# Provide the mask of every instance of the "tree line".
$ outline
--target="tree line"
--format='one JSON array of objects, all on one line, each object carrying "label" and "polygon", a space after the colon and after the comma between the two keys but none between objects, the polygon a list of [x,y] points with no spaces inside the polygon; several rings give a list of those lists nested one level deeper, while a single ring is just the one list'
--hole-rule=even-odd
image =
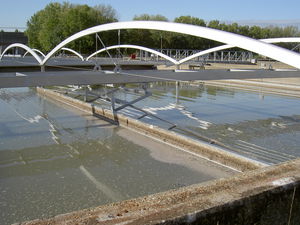
[{"label": "tree line", "polygon": [[[73,34],[87,28],[101,24],[109,23],[118,21],[116,10],[108,5],[97,5],[93,7],[86,5],[81,5],[65,3],[50,3],[43,9],[34,14],[27,23],[27,28],[25,32],[28,38],[30,47],[39,49],[46,53],[62,41]],[[101,32],[99,35],[105,46],[118,44],[118,40],[122,44],[134,44],[156,49],[164,48],[177,49],[194,49],[201,50],[221,45],[222,43],[202,38],[162,31],[146,30],[120,30],[120,39],[118,36],[118,31],[113,31]],[[213,28],[239,34],[257,39],[280,37],[299,37],[300,33],[297,27],[290,26],[284,27],[271,26],[267,27],[253,26],[243,26],[236,23],[228,24],[215,20],[207,22],[200,18],[189,16],[182,16],[174,18],[173,22],[189,24]],[[94,52],[97,44],[99,49],[103,47],[93,34],[74,41],[67,46],[84,54]],[[135,16],[133,20],[171,21],[163,15],[153,15],[144,14]],[[292,48],[293,44],[282,44],[283,47]]]}]

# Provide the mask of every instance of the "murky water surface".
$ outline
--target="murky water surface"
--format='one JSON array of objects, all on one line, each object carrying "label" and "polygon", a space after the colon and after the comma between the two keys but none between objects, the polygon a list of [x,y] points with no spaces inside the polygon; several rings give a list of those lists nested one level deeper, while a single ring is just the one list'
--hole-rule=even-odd
[{"label": "murky water surface", "polygon": [[[154,95],[134,104],[136,106],[152,114],[175,124],[189,132],[185,132],[180,129],[173,128],[173,130],[191,137],[198,139],[197,135],[214,140],[224,146],[229,148],[234,152],[249,158],[269,164],[277,163],[300,157],[300,99],[290,97],[252,92],[234,89],[210,86],[198,85],[194,86],[188,85],[181,85],[178,90],[178,98],[176,98],[176,89],[174,83],[158,83],[150,85],[149,89]],[[172,124],[160,121],[152,116],[147,116],[140,119],[142,121],[166,128],[172,127]],[[120,111],[126,115],[135,118],[143,117],[144,113],[131,108],[126,108]],[[137,97],[132,94],[117,92],[116,96],[122,99],[129,101]],[[196,136],[190,132],[191,131],[196,134]]]},{"label": "murky water surface", "polygon": [[[5,224],[32,219],[51,216],[62,213],[153,193],[231,175],[233,172],[209,163],[166,146],[88,115],[76,109],[39,97],[33,89],[22,88],[18,89],[0,89],[0,224]],[[173,130],[196,139],[202,136],[227,146],[234,152],[253,159],[270,164],[286,161],[300,156],[300,99],[218,87],[198,85],[194,86],[188,85],[180,86],[177,99],[175,83],[156,83],[148,88],[154,95],[134,104],[141,111],[128,107],[119,111],[126,115],[168,129],[174,124],[183,129],[174,128]],[[129,101],[141,96],[140,91],[126,92],[118,90],[115,94],[116,98]],[[145,111],[162,119],[162,121],[152,116],[144,116]],[[104,107],[109,107],[107,103],[99,102]],[[194,132],[195,136],[183,130]],[[136,85],[126,87],[136,89]],[[99,89],[99,93],[104,93],[104,89]]]},{"label": "murky water surface", "polygon": [[[21,88],[19,89],[0,89],[0,96],[0,224],[4,225],[27,220],[52,216],[63,213],[158,192],[222,177],[230,176],[235,172],[187,154],[160,143],[155,142],[133,132],[120,128],[73,108],[47,100],[37,95],[34,89]],[[154,97],[156,104],[161,104],[169,99],[161,101],[160,90]],[[162,96],[169,96],[172,100],[172,94],[163,92]],[[144,103],[153,102],[153,98]],[[176,114],[173,108],[172,114]]]}]

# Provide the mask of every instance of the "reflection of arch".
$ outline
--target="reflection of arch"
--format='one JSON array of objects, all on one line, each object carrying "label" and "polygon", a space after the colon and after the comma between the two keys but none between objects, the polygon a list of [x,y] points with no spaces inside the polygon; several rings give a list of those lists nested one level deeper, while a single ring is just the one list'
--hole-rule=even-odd
[{"label": "reflection of arch", "polygon": [[223,31],[210,28],[187,24],[175,23],[156,21],[131,21],[129,22],[120,22],[105,24],[100,25],[86,29],[75,34],[71,36],[62,42],[58,45],[49,53],[46,56],[42,62],[42,65],[46,63],[57,51],[69,43],[84,36],[104,31],[116,30],[125,29],[140,29],[157,30],[181,33],[213,40],[224,43],[254,52],[268,57],[282,62],[300,69],[300,54],[291,51],[280,47],[247,37],[240,35]]},{"label": "reflection of arch", "polygon": [[[179,64],[181,64],[190,60],[198,57],[201,56],[214,52],[224,50],[230,48],[236,47],[237,46],[229,45],[224,45],[220,46],[204,50],[200,52],[194,54],[183,59],[179,61]],[[264,39],[260,39],[260,41],[262,41],[266,43],[296,43],[300,42],[300,38],[293,38],[289,37],[291,38],[274,38]]]},{"label": "reflection of arch", "polygon": [[4,55],[9,49],[17,47],[21,48],[27,51],[37,60],[39,64],[42,64],[42,60],[32,49],[25,45],[20,43],[16,43],[9,45],[3,52],[0,57],[0,61]]},{"label": "reflection of arch", "polygon": [[134,45],[115,45],[113,46],[107,47],[99,50],[95,52],[86,58],[87,61],[92,57],[98,54],[99,53],[103,52],[107,50],[115,49],[120,48],[130,48],[137,49],[149,52],[159,56],[166,59],[167,60],[174,63],[174,64],[178,64],[178,61],[164,54],[152,49],[140,46]]},{"label": "reflection of arch", "polygon": [[[44,57],[45,57],[45,54],[39,50],[37,49],[32,49],[33,51],[38,53]],[[28,53],[28,52],[27,50],[23,56],[24,58]]]},{"label": "reflection of arch", "polygon": [[82,55],[74,50],[69,48],[64,47],[62,48],[61,49],[61,50],[68,51],[74,54],[79,57],[83,62],[84,60],[84,59]]}]

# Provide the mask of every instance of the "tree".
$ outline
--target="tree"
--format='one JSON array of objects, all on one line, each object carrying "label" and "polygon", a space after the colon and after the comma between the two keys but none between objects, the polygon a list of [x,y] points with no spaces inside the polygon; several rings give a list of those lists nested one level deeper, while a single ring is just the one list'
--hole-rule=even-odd
[{"label": "tree", "polygon": [[[78,5],[66,2],[62,3],[50,3],[43,9],[34,14],[27,23],[26,35],[28,36],[30,47],[38,48],[46,53],[66,38],[84,29],[101,24],[114,22],[118,21],[116,12],[111,6],[103,5],[97,5],[93,7],[86,5]],[[120,37],[121,43],[141,45],[150,48],[197,49],[197,50],[215,47],[223,43],[202,38],[176,33],[152,30],[144,30],[130,29],[130,30],[120,30]],[[236,23],[228,24],[222,23],[217,20],[212,20],[206,23],[203,19],[187,15],[175,18],[173,22],[188,24],[222,30],[247,36],[257,39],[276,37],[289,37],[300,36],[298,28],[294,27],[274,27],[272,26],[263,28],[258,26],[242,26]],[[68,44],[69,47],[82,53],[90,53],[95,50],[96,40],[95,35],[92,35],[83,37]],[[118,43],[118,31],[101,32],[99,35],[106,46],[114,45]],[[143,14],[134,16],[133,20],[154,21],[169,21],[164,15],[155,15]],[[291,45],[285,44],[280,45],[291,48]]]},{"label": "tree", "polygon": [[42,51],[48,52],[49,51],[59,43],[63,40],[63,32],[62,19],[63,7],[61,4],[57,3],[49,3],[51,4],[47,5],[42,15],[44,15],[43,16],[40,21],[41,21],[41,29],[38,34],[38,38],[40,42],[40,46],[42,47]]},{"label": "tree", "polygon": [[25,32],[28,38],[29,46],[33,47],[31,48],[36,48],[42,50],[43,52],[44,48],[42,48],[40,39],[39,38],[39,33],[41,32],[41,28],[43,23],[43,20],[42,22],[44,11],[39,11],[32,16],[28,22],[27,20],[27,28]]},{"label": "tree", "polygon": [[[162,44],[163,39],[166,46],[167,44],[167,32],[151,30],[137,30],[133,29],[135,30],[129,30],[125,33],[124,31],[125,40],[127,40],[127,43],[134,44],[151,48],[160,48]],[[140,21],[167,21],[169,20],[165,17],[161,15],[155,15],[143,14],[138,16],[134,16],[133,20]]]},{"label": "tree", "polygon": [[[172,45],[177,48],[192,49],[204,49],[207,45],[207,40],[202,38],[191,36],[190,35],[178,34],[173,33],[171,40]],[[174,22],[179,23],[189,24],[199,26],[206,27],[206,25],[205,21],[196,17],[188,16],[181,16],[174,19]]]},{"label": "tree", "polygon": [[220,22],[217,20],[211,20],[213,21],[209,21],[209,24],[208,22],[207,27],[213,28],[216,29],[220,29]]},{"label": "tree", "polygon": [[[117,21],[115,10],[110,6],[102,5],[98,5],[94,7],[91,7],[87,5],[77,5],[64,2],[63,4],[57,3],[50,3],[42,10],[33,15],[27,23],[26,35],[28,36],[30,46],[41,50],[47,52],[54,48],[55,46],[68,37],[82,30],[96,25],[113,22]],[[88,52],[90,53],[91,49],[94,49],[95,43],[95,35],[84,37],[69,44],[68,47],[83,53]],[[111,42],[116,39],[111,38],[105,33],[102,38],[106,42]]]}]

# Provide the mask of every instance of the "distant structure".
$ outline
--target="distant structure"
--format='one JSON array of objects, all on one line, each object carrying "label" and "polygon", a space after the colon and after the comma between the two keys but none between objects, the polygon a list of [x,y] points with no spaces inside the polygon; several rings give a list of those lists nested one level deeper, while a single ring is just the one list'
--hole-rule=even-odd
[{"label": "distant structure", "polygon": [[[25,35],[24,32],[10,32],[0,31],[0,56],[6,47],[7,47],[11,44],[16,43],[21,43],[27,45],[28,43],[28,39]],[[13,53],[17,55],[20,54],[24,54],[25,50],[19,48],[15,48],[14,50],[15,52]]]}]

